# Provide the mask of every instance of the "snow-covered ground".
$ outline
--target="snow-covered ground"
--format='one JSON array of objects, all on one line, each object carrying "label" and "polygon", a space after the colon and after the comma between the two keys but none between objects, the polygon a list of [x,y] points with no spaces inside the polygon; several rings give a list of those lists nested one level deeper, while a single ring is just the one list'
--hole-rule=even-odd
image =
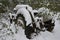
[{"label": "snow-covered ground", "polygon": [[[27,39],[24,33],[24,29],[20,28],[22,27],[17,27],[18,30],[16,34],[15,31],[14,27],[15,29],[15,27],[12,23],[12,26],[10,26],[14,33],[15,34],[11,34],[10,31],[5,30],[8,28],[5,28],[1,30],[0,31],[0,40],[29,40],[29,39]],[[60,20],[56,20],[55,24],[55,28],[54,28],[53,32],[44,31],[46,32],[40,32],[39,35],[38,35],[32,39],[30,39],[31,40],[60,40],[60,30],[59,32],[60,28]],[[8,24],[7,21],[8,20],[4,21],[1,22],[6,22],[4,23]],[[10,33],[10,35],[7,34]],[[1,24],[0,26],[1,28]]]},{"label": "snow-covered ground", "polygon": [[[6,24],[8,24],[7,26],[9,27],[5,28],[7,27],[2,27],[2,24],[0,24],[0,40],[29,40],[29,39],[27,39],[24,33],[24,29],[21,29],[23,28],[18,26],[17,28],[16,26],[17,30],[18,28],[17,33],[15,33],[16,29],[15,30],[15,25],[12,24],[11,26],[8,26],[9,24],[9,22],[8,20],[3,19],[0,21]],[[55,20],[55,27],[53,31],[54,32],[47,32],[49,31],[41,32],[36,36],[32,39],[30,39],[31,40],[60,40],[60,20]],[[7,30],[10,29],[12,30]],[[1,31],[1,29],[2,29],[2,30]]]},{"label": "snow-covered ground", "polygon": [[58,20],[56,20],[56,23],[54,24],[56,24],[54,29],[53,32],[49,32],[47,31],[43,32],[39,32],[41,33],[33,39],[31,40],[60,40],[60,34],[59,36],[60,32],[59,29],[60,31],[60,21]]}]

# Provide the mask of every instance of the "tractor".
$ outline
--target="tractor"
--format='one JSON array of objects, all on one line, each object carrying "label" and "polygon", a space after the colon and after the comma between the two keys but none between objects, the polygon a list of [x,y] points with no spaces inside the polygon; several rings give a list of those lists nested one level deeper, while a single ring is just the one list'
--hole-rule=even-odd
[{"label": "tractor", "polygon": [[[16,5],[16,7],[14,8],[15,16],[14,17],[12,16],[13,18],[11,18],[15,22],[15,24],[17,24],[18,26],[21,26],[23,29],[25,29],[25,33],[27,38],[28,37],[30,39],[31,33],[36,33],[37,34],[37,30],[39,33],[40,31],[45,31],[46,29],[47,31],[52,32],[54,28],[55,25],[55,22],[52,22],[52,19],[50,19],[46,21],[44,20],[44,16],[40,15],[40,13],[39,10],[33,10],[31,6],[28,5]],[[11,15],[13,14],[11,13]],[[42,12],[41,12],[42,13]],[[14,19],[15,18],[15,19]],[[39,30],[39,31],[38,30]]]},{"label": "tractor", "polygon": [[[53,18],[50,19],[45,21],[46,18],[45,18],[45,15],[47,15],[47,14],[44,15],[43,13],[43,16],[42,15],[40,15],[42,12],[40,13],[39,10],[33,10],[32,7],[29,6],[29,5],[18,5],[14,8],[14,12],[15,12],[15,24],[19,25],[19,26],[22,26],[23,28],[25,28],[25,26],[27,26],[28,25],[31,24],[31,26],[35,24],[35,26],[40,26],[40,25],[38,25],[39,23],[36,23],[40,21],[42,24],[47,29],[47,31],[51,32],[51,31],[53,31],[55,25],[55,20],[53,20]],[[24,9],[26,9],[29,12],[29,14],[28,13],[25,14],[25,12],[23,12]],[[21,10],[20,11],[18,9],[23,9],[21,13],[17,13],[20,12]],[[44,11],[45,9],[43,8]],[[54,21],[53,23],[52,21]],[[41,10],[42,10],[42,7]],[[27,15],[29,15],[27,16]],[[27,22],[27,21],[29,21]],[[33,24],[33,23],[35,23]],[[22,12],[23,12],[23,13]]]}]

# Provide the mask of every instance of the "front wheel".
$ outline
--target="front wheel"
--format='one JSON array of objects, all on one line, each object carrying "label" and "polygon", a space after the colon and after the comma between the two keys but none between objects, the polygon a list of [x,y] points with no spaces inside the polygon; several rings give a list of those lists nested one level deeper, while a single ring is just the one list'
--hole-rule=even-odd
[{"label": "front wheel", "polygon": [[17,25],[21,26],[23,29],[25,28],[26,24],[25,19],[23,15],[19,14],[17,17]]}]

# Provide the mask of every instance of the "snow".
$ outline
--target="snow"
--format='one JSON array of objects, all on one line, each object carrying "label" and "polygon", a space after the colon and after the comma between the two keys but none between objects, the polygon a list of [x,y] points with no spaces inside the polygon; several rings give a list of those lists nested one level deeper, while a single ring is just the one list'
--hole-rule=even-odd
[{"label": "snow", "polygon": [[[16,19],[16,16],[18,15],[10,13],[9,12],[10,19]],[[14,16],[14,18],[11,17]]]},{"label": "snow", "polygon": [[42,12],[43,13],[49,13],[49,9],[44,7],[42,7],[38,9],[38,13]]},{"label": "snow", "polygon": [[40,28],[39,21],[37,22],[38,17],[35,18],[36,25],[39,29]]},{"label": "snow", "polygon": [[[32,7],[28,6],[30,5],[25,5],[21,4],[23,5],[15,5],[17,6],[13,9],[18,11],[17,12],[16,14],[20,14],[19,13],[24,15],[22,16],[24,16],[26,21],[26,25],[30,24],[32,21],[30,15],[28,11],[32,12],[30,11],[32,11]],[[26,8],[27,6],[27,10]],[[27,19],[27,17],[28,17],[28,18]]]},{"label": "snow", "polygon": [[[2,22],[3,24],[0,24],[0,29],[2,29],[2,30],[0,30],[0,40],[29,40],[29,39],[26,38],[26,35],[24,34],[24,29],[21,26],[16,26],[16,25],[14,25],[14,23],[12,23],[12,25],[9,25],[9,20],[7,20],[3,18],[0,21],[0,22]],[[30,39],[30,40],[60,40],[60,20],[57,20],[59,14],[55,15],[56,17],[55,17],[55,27],[54,27],[54,30],[52,32],[48,32],[48,31],[43,32],[42,31],[38,35],[33,37],[33,39]],[[30,17],[28,11],[25,8],[21,8],[21,10],[19,9],[18,13],[22,13],[23,14],[23,12],[26,19],[25,20],[27,20],[27,24],[31,22],[31,18],[29,18]],[[2,28],[3,24],[7,25],[7,27],[4,27]],[[15,33],[17,29],[17,33]],[[11,30],[8,30],[8,29],[11,29]],[[27,19],[28,16],[28,19]],[[22,12],[22,11],[24,11]],[[30,20],[29,19],[30,19]],[[29,21],[28,20],[29,20]]]},{"label": "snow", "polygon": [[[55,16],[54,12],[50,11],[51,10],[45,7],[42,7],[38,9],[38,13],[42,16],[43,16],[43,21],[48,21],[46,20],[54,19],[54,14]],[[48,17],[47,18],[47,16],[48,16]]]},{"label": "snow", "polygon": [[[40,24],[38,23],[43,23],[43,17],[38,18],[40,17],[38,17],[33,18],[35,19],[36,27],[40,28]],[[39,20],[39,21],[36,20],[40,19]]]},{"label": "snow", "polygon": [[[24,16],[26,21],[26,25],[30,24],[32,22],[31,17],[29,13],[26,9],[27,8],[20,8],[17,12],[16,14],[20,14],[19,13],[24,15],[22,16]],[[27,17],[28,17],[28,18],[27,19]]]},{"label": "snow", "polygon": [[35,18],[34,13],[37,13],[38,15],[38,10],[32,10],[31,13],[33,16],[33,18]]},{"label": "snow", "polygon": [[60,28],[59,25],[60,27],[59,21],[56,20],[56,23],[54,24],[56,24],[54,29],[53,32],[49,32],[47,31],[43,32],[39,32],[41,33],[33,39],[31,40],[60,40],[60,34],[59,36],[60,32],[60,30],[59,32]]},{"label": "snow", "polygon": [[1,2],[0,5],[3,5]]},{"label": "snow", "polygon": [[13,9],[16,10],[17,10],[21,8],[26,8],[26,6],[28,10],[31,11],[32,11],[32,7],[31,7],[28,5],[21,4],[19,5],[15,5],[17,6]]},{"label": "snow", "polygon": [[36,13],[34,12],[38,13],[38,10],[32,10],[33,13]]},{"label": "snow", "polygon": [[[17,29],[18,29],[17,33],[15,33],[15,29],[13,28],[15,28],[14,23],[10,26],[14,33],[15,34],[11,34],[10,31],[9,31],[5,28],[2,30],[0,30],[0,40],[29,40],[29,39],[27,39],[24,33],[24,29],[21,28],[23,27],[18,26]],[[60,20],[54,20],[56,21],[55,24],[56,24],[54,30],[51,32],[46,31],[44,32],[41,31],[39,34],[32,39],[30,39],[31,40],[60,40],[60,34],[59,36],[60,32]],[[8,24],[7,20],[3,19],[2,22],[6,21],[4,22],[7,24]],[[7,35],[7,33],[10,33],[10,35]],[[1,28],[1,24],[0,26]]]},{"label": "snow", "polygon": [[16,40],[28,40],[25,35],[24,33],[24,29],[23,31],[21,27],[20,27],[17,35],[16,33],[15,36]]}]

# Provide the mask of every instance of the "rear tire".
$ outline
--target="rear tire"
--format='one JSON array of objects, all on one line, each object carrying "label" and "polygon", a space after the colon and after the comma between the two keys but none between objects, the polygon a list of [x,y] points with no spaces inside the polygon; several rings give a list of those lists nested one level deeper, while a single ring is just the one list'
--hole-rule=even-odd
[{"label": "rear tire", "polygon": [[50,26],[50,28],[48,25],[47,31],[52,32],[54,28],[54,26]]},{"label": "rear tire", "polygon": [[44,22],[46,24],[44,25],[47,31],[52,32],[54,28],[55,24],[56,23],[51,23],[52,20]]}]

